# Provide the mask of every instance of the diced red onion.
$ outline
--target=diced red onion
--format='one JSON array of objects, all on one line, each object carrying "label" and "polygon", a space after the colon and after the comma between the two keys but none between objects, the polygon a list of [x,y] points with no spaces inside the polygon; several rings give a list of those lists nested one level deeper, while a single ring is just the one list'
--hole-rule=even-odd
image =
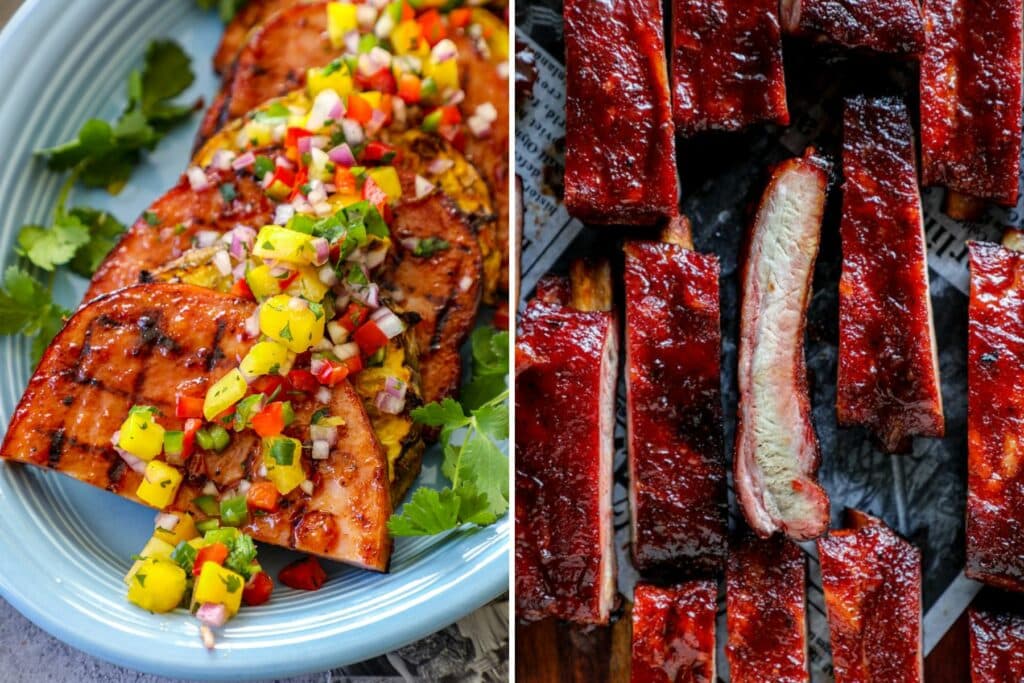
[{"label": "diced red onion", "polygon": [[332,107],[329,113],[329,118],[334,121],[338,121],[345,115],[346,108],[344,103],[340,98],[337,103]]},{"label": "diced red onion", "polygon": [[331,394],[330,390],[326,387],[322,387],[316,391],[315,397],[318,402],[322,404],[328,404],[331,398]]},{"label": "diced red onion", "polygon": [[314,485],[311,480],[305,479],[299,486],[302,491],[307,495],[312,496],[314,492]]},{"label": "diced red onion", "polygon": [[457,48],[452,40],[445,38],[437,43],[431,50],[431,58],[435,63],[439,64],[454,58],[457,56]]},{"label": "diced red onion", "polygon": [[389,315],[392,311],[386,306],[381,306],[372,312],[370,316],[370,320],[376,321],[385,316]]},{"label": "diced red onion", "polygon": [[329,143],[329,138],[325,136],[318,135],[310,136],[310,149],[318,149],[323,150]]},{"label": "diced red onion", "polygon": [[231,165],[234,170],[240,170],[253,165],[255,161],[255,152],[249,151],[240,155],[233,160]]},{"label": "diced red onion", "polygon": [[221,275],[226,276],[232,273],[231,257],[227,251],[219,250],[213,255],[212,260],[213,264]]},{"label": "diced red onion", "polygon": [[310,243],[314,250],[315,254],[313,262],[313,265],[320,266],[325,264],[329,258],[330,248],[329,242],[324,237],[318,237],[313,239]]},{"label": "diced red onion", "polygon": [[[312,448],[311,457],[315,460],[325,460],[329,457],[331,444],[324,440],[317,439],[312,441]],[[310,427],[311,435],[314,427]]]},{"label": "diced red onion", "polygon": [[194,191],[202,191],[206,189],[211,185],[205,172],[197,166],[192,166],[187,169],[186,174],[190,184],[191,189]]},{"label": "diced red onion", "polygon": [[346,167],[350,167],[356,165],[356,159],[351,149],[347,143],[343,143],[328,151],[329,158],[335,163]]},{"label": "diced red onion", "polygon": [[320,342],[317,342],[313,349],[319,351],[330,351],[333,345],[330,340],[326,338],[321,338]]},{"label": "diced red onion", "polygon": [[[357,18],[361,25],[368,26],[373,24],[376,20],[376,13],[373,8],[367,5],[361,5],[357,7]],[[345,34],[344,39],[345,46],[347,54],[357,54],[359,45],[360,35],[359,30],[351,30]],[[360,13],[364,14],[364,18],[369,20],[364,21],[359,16]],[[364,12],[369,9],[372,14]]]},{"label": "diced red onion", "polygon": [[390,376],[386,378],[385,385],[385,391],[399,398],[404,398],[407,390],[407,383],[397,378],[397,377]]},{"label": "diced red onion", "polygon": [[260,333],[260,326],[257,312],[245,320],[245,332],[250,337],[257,337]]},{"label": "diced red onion", "polygon": [[375,406],[383,413],[395,415],[401,413],[404,408],[405,402],[404,398],[399,398],[386,391],[382,390],[375,396]]},{"label": "diced red onion", "polygon": [[387,337],[391,339],[401,334],[405,329],[405,324],[399,317],[390,311],[376,320],[376,324]]},{"label": "diced red onion", "polygon": [[292,217],[296,213],[294,208],[291,204],[283,203],[277,205],[275,210],[274,223],[278,225],[285,225]]},{"label": "diced red onion", "polygon": [[372,308],[376,308],[379,304],[379,289],[376,283],[371,283],[370,285],[356,289],[352,293],[352,297],[364,304]]},{"label": "diced red onion", "polygon": [[345,343],[340,343],[333,347],[333,353],[340,361],[344,361],[356,356],[360,351],[357,343],[353,342],[349,342]]},{"label": "diced red onion", "polygon": [[176,514],[160,512],[156,516],[154,522],[155,527],[168,531],[173,531],[179,520],[179,518]]},{"label": "diced red onion", "polygon": [[202,248],[207,248],[212,246],[223,236],[219,232],[212,230],[202,230],[195,233],[195,242],[197,247]]},{"label": "diced red onion", "polygon": [[335,344],[341,344],[347,341],[349,334],[348,330],[338,322],[332,319],[326,326],[328,335]]},{"label": "diced red onion", "polygon": [[265,465],[261,464],[256,474],[260,477],[266,477],[267,475],[267,469]]},{"label": "diced red onion", "polygon": [[451,169],[454,165],[454,161],[446,158],[438,158],[431,161],[427,168],[428,172],[433,175],[439,175]]},{"label": "diced red onion", "polygon": [[326,89],[317,94],[312,105],[306,124],[309,130],[316,131],[323,127],[334,109],[340,100],[338,93],[330,89]]},{"label": "diced red onion", "polygon": [[327,442],[329,446],[337,443],[338,435],[338,430],[335,426],[319,424],[310,425],[310,438],[314,441],[321,440]]},{"label": "diced red onion", "polygon": [[452,92],[446,97],[445,104],[452,106],[456,106],[460,104],[464,101],[465,97],[465,92],[460,89]]},{"label": "diced red onion", "polygon": [[324,284],[329,287],[337,283],[338,279],[337,274],[332,266],[326,265],[318,270],[318,279]]},{"label": "diced red onion", "polygon": [[232,163],[236,156],[232,150],[220,149],[215,152],[211,160],[211,166],[219,170],[228,170],[232,167]]},{"label": "diced red onion", "polygon": [[224,604],[214,603],[203,603],[196,612],[196,616],[202,623],[211,628],[220,628],[227,622],[228,618],[227,608]]},{"label": "diced red onion", "polygon": [[275,158],[275,165],[280,168],[285,168],[289,170],[294,170],[294,165],[292,162],[282,155],[277,155]]},{"label": "diced red onion", "polygon": [[357,145],[362,143],[364,139],[364,133],[362,127],[358,122],[345,118],[341,122],[343,132],[347,142],[353,145]]},{"label": "diced red onion", "polygon": [[389,12],[383,12],[379,17],[374,28],[374,33],[378,38],[383,39],[389,37],[394,30],[396,22]]},{"label": "diced red onion", "polygon": [[300,194],[294,199],[291,203],[296,212],[307,214],[311,212],[312,208],[306,198]]},{"label": "diced red onion", "polygon": [[387,116],[385,112],[379,109],[374,109],[373,108],[368,126],[368,130],[379,131],[386,121],[387,120]]},{"label": "diced red onion", "polygon": [[417,174],[415,177],[415,198],[419,199],[427,195],[435,189],[435,187],[432,183],[422,176]]},{"label": "diced red onion", "polygon": [[231,256],[237,260],[244,259],[248,251],[252,249],[256,235],[256,231],[246,226],[236,226],[231,232],[231,241],[230,252]]},{"label": "diced red onion", "polygon": [[298,151],[303,154],[310,152],[311,146],[311,136],[305,136],[298,139],[297,144]]},{"label": "diced red onion", "polygon": [[244,479],[239,482],[238,491],[241,494],[246,494],[251,487],[251,482],[245,479]]},{"label": "diced red onion", "polygon": [[332,206],[328,201],[324,200],[317,203],[312,207],[315,214],[319,217],[324,217],[335,212]]},{"label": "diced red onion", "polygon": [[467,120],[467,126],[475,137],[480,138],[487,136],[491,130],[491,123],[482,119],[476,115],[472,115]]},{"label": "diced red onion", "polygon": [[312,358],[310,364],[310,372],[315,375],[317,375],[329,365],[329,363],[326,359]]},{"label": "diced red onion", "polygon": [[384,262],[387,256],[388,250],[386,245],[382,245],[381,247],[371,251],[366,256],[364,262],[367,268],[372,270]]},{"label": "diced red onion", "polygon": [[236,265],[232,271],[232,275],[236,280],[244,277],[248,266],[247,262],[243,260]]},{"label": "diced red onion", "polygon": [[217,496],[219,493],[218,489],[215,483],[211,481],[207,481],[202,490],[202,493],[205,495]]},{"label": "diced red onion", "polygon": [[115,446],[114,449],[129,467],[139,474],[144,474],[146,467],[146,463],[142,460],[122,449]]},{"label": "diced red onion", "polygon": [[292,269],[284,265],[280,265],[277,261],[270,259],[265,259],[264,262],[270,269],[270,275],[277,279],[285,279],[291,274]]},{"label": "diced red onion", "polygon": [[337,189],[334,183],[328,183],[330,182],[324,184],[324,190],[329,194],[336,193]]}]

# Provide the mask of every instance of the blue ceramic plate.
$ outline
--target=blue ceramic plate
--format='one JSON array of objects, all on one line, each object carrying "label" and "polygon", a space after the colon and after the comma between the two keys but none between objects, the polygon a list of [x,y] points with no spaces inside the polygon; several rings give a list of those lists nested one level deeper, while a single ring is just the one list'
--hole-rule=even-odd
[{"label": "blue ceramic plate", "polygon": [[[134,554],[151,534],[153,511],[50,472],[0,464],[0,592],[24,614],[60,639],[91,654],[141,671],[192,679],[270,678],[321,670],[375,656],[418,639],[449,624],[503,593],[508,585],[509,518],[491,527],[433,538],[398,539],[389,575],[374,574],[327,563],[331,580],[317,593],[305,593],[278,586],[269,605],[246,609],[224,630],[213,653],[203,649],[195,620],[182,610],[166,615],[152,615],[126,603],[122,578]],[[33,157],[33,150],[69,139],[88,117],[116,118],[123,106],[127,73],[141,63],[144,48],[152,38],[173,37],[189,52],[198,79],[186,96],[211,98],[217,84],[209,63],[223,27],[214,14],[200,11],[192,0],[74,0],[28,0],[0,35],[0,81],[4,102],[0,110],[0,146],[4,151],[0,175],[0,253],[6,266],[13,258],[13,244],[21,224],[47,222],[63,178]],[[119,197],[76,189],[71,201],[109,209],[126,224],[175,182],[187,163],[198,116],[174,132],[147,158]],[[33,368],[26,339],[1,338],[0,424],[6,425]],[[78,303],[86,283],[70,275],[57,277],[56,297],[71,308]],[[287,551],[263,547],[260,558],[273,575],[293,557]],[[429,456],[419,483],[434,484],[440,478],[437,455]]]}]

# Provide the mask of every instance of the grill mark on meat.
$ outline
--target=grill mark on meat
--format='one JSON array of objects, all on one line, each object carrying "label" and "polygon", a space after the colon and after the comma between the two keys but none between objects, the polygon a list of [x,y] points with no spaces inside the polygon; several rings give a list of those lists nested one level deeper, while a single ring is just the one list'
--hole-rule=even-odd
[{"label": "grill mark on meat", "polygon": [[224,358],[224,354],[220,346],[226,327],[226,322],[222,319],[217,321],[217,326],[212,345],[205,363],[205,368],[207,372],[211,372],[215,366]]},{"label": "grill mark on meat", "polygon": [[65,431],[63,427],[52,432],[50,438],[50,444],[48,452],[48,466],[52,468],[56,467],[59,463],[66,439]]},{"label": "grill mark on meat", "polygon": [[109,482],[106,488],[110,491],[117,493],[119,491],[121,482],[126,469],[126,463],[119,457],[113,460],[111,465],[107,471],[107,475]]}]

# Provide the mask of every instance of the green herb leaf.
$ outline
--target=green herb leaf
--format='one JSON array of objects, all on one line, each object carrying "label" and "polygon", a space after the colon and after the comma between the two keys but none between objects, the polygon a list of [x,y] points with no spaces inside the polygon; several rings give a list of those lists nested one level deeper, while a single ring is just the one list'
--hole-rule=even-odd
[{"label": "green herb leaf", "polygon": [[450,249],[450,243],[446,240],[434,237],[427,237],[419,241],[413,250],[413,255],[420,257],[429,257],[440,251],[445,251]]},{"label": "green herb leaf", "polygon": [[49,228],[36,225],[24,225],[19,234],[15,251],[43,270],[52,271],[56,266],[65,264],[72,260],[78,249],[89,242],[90,236],[88,228],[72,216],[67,216]]},{"label": "green herb leaf", "polygon": [[458,523],[461,499],[449,488],[439,491],[430,488],[422,487],[414,492],[410,500],[406,502],[400,514],[395,514],[389,519],[388,526],[391,533],[396,536],[419,536],[436,534],[456,527]]},{"label": "green herb leaf", "polygon": [[33,344],[33,359],[37,362],[46,346],[63,326],[63,318],[70,315],[70,311],[52,302],[50,291],[26,271],[16,266],[9,266],[4,273],[3,286],[0,290],[0,335],[22,334],[35,337]]}]

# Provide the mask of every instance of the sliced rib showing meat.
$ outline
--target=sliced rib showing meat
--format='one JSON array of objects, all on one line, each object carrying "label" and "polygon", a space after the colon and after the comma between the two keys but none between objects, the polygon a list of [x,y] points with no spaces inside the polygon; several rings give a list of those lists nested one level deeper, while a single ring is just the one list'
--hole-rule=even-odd
[{"label": "sliced rib showing meat", "polygon": [[586,0],[567,0],[564,4],[566,59],[566,106],[565,203],[571,215],[591,223],[652,224],[662,217],[677,214],[678,182],[675,165],[675,148],[660,0],[623,0],[619,2],[590,2]]},{"label": "sliced rib showing meat", "polygon": [[1024,375],[1020,372],[1024,359],[1024,254],[987,243],[969,243],[971,280],[969,314],[967,372],[968,376],[968,490],[966,526],[967,547],[966,572],[970,577],[1004,589],[1024,592],[1024,473],[1021,464],[1024,436]]},{"label": "sliced rib showing meat", "polygon": [[688,135],[706,130],[738,130],[763,121],[785,125],[789,123],[777,0],[673,0],[671,65],[674,121],[679,134]]},{"label": "sliced rib showing meat", "polygon": [[[160,423],[169,429],[182,429],[182,420],[174,417],[177,394],[205,396],[206,388],[235,366],[256,340],[245,335],[245,321],[254,311],[256,304],[193,285],[155,283],[122,289],[79,308],[46,351],[13,416],[0,452],[3,458],[49,468],[133,500],[142,475],[126,465],[113,449],[111,440],[133,405],[152,405],[161,411]],[[304,454],[302,461],[315,490],[311,496],[295,488],[277,513],[255,519],[244,529],[258,539],[375,570],[386,570],[391,548],[386,523],[391,511],[387,462],[358,396],[346,382],[335,387],[329,406],[331,413],[346,420],[327,460],[314,461]],[[228,448],[220,453],[197,451],[187,462],[185,479],[169,509],[190,511],[203,519],[204,515],[191,504],[210,480],[222,491],[235,487],[243,478],[255,480],[262,461],[261,442],[252,431],[235,434]],[[310,416],[320,405],[310,398],[293,401],[297,420],[288,429],[289,435],[307,435]]]},{"label": "sliced rib showing meat", "polygon": [[632,634],[631,683],[712,683],[716,682],[715,655],[715,624],[717,605],[717,584],[713,581],[693,581],[670,587],[661,587],[641,582],[636,585],[632,613]]},{"label": "sliced rib showing meat", "polygon": [[912,436],[942,437],[945,430],[929,290],[927,255],[913,145],[913,131],[906,106],[898,99],[856,97],[847,101],[844,117],[842,249],[843,256],[839,311],[840,324],[837,411],[840,424],[868,426],[888,453],[909,451]]},{"label": "sliced rib showing meat", "polygon": [[611,508],[614,413],[618,345],[613,315],[597,293],[610,292],[610,281],[597,284],[582,281],[608,270],[576,268],[571,286],[549,287],[550,298],[565,294],[581,304],[594,304],[581,310],[557,301],[532,300],[524,313],[516,346],[517,357],[530,359],[516,374],[516,510],[515,571],[517,616],[525,621],[555,617],[579,623],[607,624],[615,593],[615,562]]},{"label": "sliced rib showing meat", "polygon": [[214,71],[223,76],[227,75],[239,52],[246,42],[251,31],[259,26],[277,11],[295,5],[300,0],[247,0],[226,26],[217,50],[214,54],[213,61]]},{"label": "sliced rib showing meat", "polygon": [[726,577],[727,621],[728,639],[726,650],[732,683],[808,683],[805,600],[806,560],[800,548],[782,536],[763,539],[748,534],[731,545]]},{"label": "sliced rib showing meat", "polygon": [[866,683],[872,681],[891,683],[921,683],[923,679],[921,628],[921,555],[918,549],[895,533],[880,520],[861,512],[847,510],[847,529],[835,529],[817,541],[823,589],[830,630],[831,650],[836,683]]},{"label": "sliced rib showing meat", "polygon": [[738,499],[752,530],[765,537],[779,530],[797,541],[815,538],[828,530],[829,499],[815,479],[820,460],[819,444],[811,421],[804,353],[804,327],[827,190],[828,175],[825,166],[808,151],[803,158],[785,160],[774,169],[754,220],[744,269],[738,361],[739,408],[734,461],[734,476]]},{"label": "sliced rib showing meat", "polygon": [[[394,207],[394,220],[391,226],[395,252],[395,261],[383,274],[384,283],[401,296],[401,306],[422,316],[416,328],[416,336],[419,343],[423,397],[429,403],[457,393],[461,373],[460,347],[474,326],[481,296],[481,260],[479,244],[466,220],[445,195],[435,193],[422,198],[403,201]],[[430,238],[446,240],[450,248],[436,251],[431,256],[416,256],[404,241]]]},{"label": "sliced rib showing meat", "polygon": [[783,27],[787,34],[807,36],[820,41],[849,48],[870,50],[874,52],[913,56],[921,53],[925,43],[924,24],[918,0],[782,0],[780,9]]},{"label": "sliced rib showing meat", "polygon": [[626,378],[630,491],[634,565],[643,572],[661,569],[684,569],[692,573],[707,574],[718,572],[724,565],[727,541],[725,470],[720,379],[719,262],[714,255],[702,255],[673,243],[632,241],[625,245],[626,347]]},{"label": "sliced rib showing meat", "polygon": [[1008,607],[1005,597],[983,596],[978,598],[968,611],[970,632],[970,664],[973,683],[1008,683],[1024,680],[1024,615],[1015,607]]},{"label": "sliced rib showing meat", "polygon": [[941,185],[955,191],[1010,206],[1017,202],[1021,146],[1022,40],[1022,9],[1020,0],[926,0],[923,5],[926,33],[926,46],[921,58],[920,90],[921,108],[922,181],[926,185]]}]

